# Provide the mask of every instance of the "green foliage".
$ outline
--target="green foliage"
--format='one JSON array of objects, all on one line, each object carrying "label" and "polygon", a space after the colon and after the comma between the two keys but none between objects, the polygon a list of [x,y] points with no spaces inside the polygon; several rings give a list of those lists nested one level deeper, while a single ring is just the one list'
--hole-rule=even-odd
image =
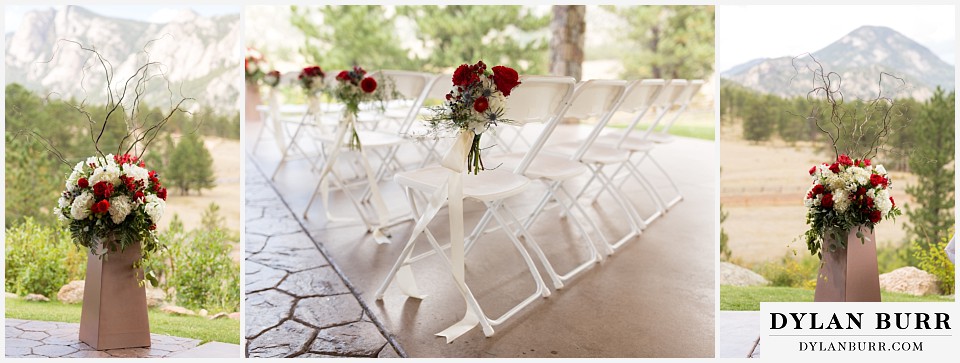
[{"label": "green foliage", "polygon": [[639,78],[684,78],[691,79],[708,77],[713,73],[714,57],[714,25],[715,15],[713,6],[682,6],[646,5],[624,7],[604,6],[603,9],[613,12],[625,21],[627,25],[621,35],[621,41],[626,53],[623,61],[624,71],[622,77],[630,79]]},{"label": "green foliage", "polygon": [[[213,312],[218,311],[231,312],[239,310],[240,298],[240,266],[230,258],[232,240],[229,232],[215,225],[206,224],[201,228],[186,233],[178,217],[174,216],[166,232],[161,235],[161,240],[167,247],[163,253],[152,261],[152,268],[161,280],[161,285],[174,292],[176,303],[187,308],[196,309],[204,308]],[[218,216],[205,213],[204,220],[208,223],[219,220]],[[219,208],[210,206],[209,211]]]},{"label": "green foliage", "polygon": [[54,298],[60,287],[71,281],[84,279],[86,266],[86,254],[74,246],[66,229],[55,226],[51,227],[37,222],[27,216],[22,222],[6,229],[5,250],[5,290],[20,295],[35,293]]},{"label": "green foliage", "polygon": [[777,110],[768,104],[774,97],[768,96],[747,103],[743,115],[743,139],[750,141],[764,141],[769,140],[778,123],[777,114]]},{"label": "green foliage", "polygon": [[[954,294],[955,288],[955,264],[948,259],[945,249],[949,242],[948,237],[941,237],[940,240],[924,244],[920,243],[913,243],[912,248],[913,255],[918,262],[918,267],[923,270],[936,276],[941,290],[944,295],[949,295]],[[953,234],[951,230],[945,233],[945,235]]]},{"label": "green foliage", "polygon": [[878,263],[878,269],[880,274],[887,273],[902,267],[910,266],[910,244],[904,244],[899,246],[894,246],[878,247],[877,253]]},{"label": "green foliage", "polygon": [[304,7],[293,5],[291,9],[291,24],[305,35],[306,41],[301,51],[307,61],[320,66],[327,72],[335,72],[359,65],[371,70],[382,69],[416,69],[415,63],[409,58],[408,51],[400,47],[395,24],[396,16],[388,16],[383,6],[340,6]]},{"label": "green foliage", "polygon": [[59,194],[63,191],[65,175],[70,172],[71,168],[48,155],[41,144],[26,137],[15,137],[9,132],[5,134],[6,150],[5,196],[6,200],[6,228],[30,218],[44,224],[56,223],[56,218],[51,210],[55,207]]},{"label": "green foliage", "polygon": [[[155,309],[149,309],[148,314],[151,333],[195,339],[200,340],[200,344],[212,341],[216,341],[234,344],[240,344],[240,320],[228,319],[220,319],[212,320],[197,316],[187,316],[166,314]],[[6,298],[5,302],[6,306],[5,317],[15,319],[77,323],[80,319],[82,306],[78,304],[54,304],[39,302],[31,302],[21,299]]]},{"label": "green foliage", "polygon": [[190,190],[195,190],[199,192],[203,189],[209,189],[216,185],[213,173],[213,158],[197,133],[185,133],[175,147],[167,165],[167,174],[163,175],[171,185],[178,187],[183,195],[188,195]]},{"label": "green foliage", "polygon": [[775,261],[762,263],[754,269],[756,271],[770,282],[771,286],[790,287],[805,287],[815,283],[819,269],[820,263],[818,258],[811,256],[796,257],[789,255],[785,255],[779,261]]},{"label": "green foliage", "polygon": [[721,261],[729,261],[732,256],[732,251],[729,246],[729,235],[727,234],[722,226],[723,222],[728,218],[730,212],[725,212],[721,203],[720,210],[720,221],[721,225],[720,236],[720,257]]},{"label": "green foliage", "polygon": [[955,149],[955,93],[947,94],[938,87],[933,96],[925,102],[919,115],[912,125],[915,141],[914,148],[909,157],[910,170],[918,177],[918,182],[906,188],[907,193],[911,195],[916,205],[909,205],[906,209],[910,222],[907,229],[908,238],[925,250],[927,246],[949,237],[948,233],[954,225]]}]

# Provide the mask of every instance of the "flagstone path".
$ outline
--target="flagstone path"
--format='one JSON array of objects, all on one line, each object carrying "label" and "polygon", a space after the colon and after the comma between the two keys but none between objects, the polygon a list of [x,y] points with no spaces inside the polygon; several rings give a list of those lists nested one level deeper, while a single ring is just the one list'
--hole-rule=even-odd
[{"label": "flagstone path", "polygon": [[49,322],[14,319],[6,318],[5,323],[5,357],[12,358],[75,357],[80,358],[108,358],[113,357],[132,358],[149,357],[153,358],[164,357],[188,351],[196,347],[200,342],[199,340],[155,334],[151,334],[151,347],[143,348],[131,348],[97,351],[85,343],[79,341],[79,323]]}]

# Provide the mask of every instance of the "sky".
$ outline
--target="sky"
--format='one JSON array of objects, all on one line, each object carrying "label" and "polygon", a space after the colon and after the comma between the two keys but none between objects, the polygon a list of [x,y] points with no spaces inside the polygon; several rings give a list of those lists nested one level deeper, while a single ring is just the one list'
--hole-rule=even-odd
[{"label": "sky", "polygon": [[[190,9],[203,16],[210,16],[234,13],[240,13],[242,7],[238,6],[204,5],[176,5],[172,6],[152,5],[83,5],[86,9],[105,16],[160,23],[169,21],[173,15],[182,9]],[[33,10],[43,10],[53,7],[62,8],[62,6],[7,5],[5,9],[5,34],[17,29],[24,14]]]},{"label": "sky", "polygon": [[716,54],[717,70],[723,72],[739,64],[758,58],[793,56],[822,49],[860,26],[867,25],[890,27],[928,48],[948,64],[955,64],[955,7],[948,5],[920,6],[916,5],[902,6],[889,5],[875,6],[823,6],[741,6],[725,5],[716,7]]}]

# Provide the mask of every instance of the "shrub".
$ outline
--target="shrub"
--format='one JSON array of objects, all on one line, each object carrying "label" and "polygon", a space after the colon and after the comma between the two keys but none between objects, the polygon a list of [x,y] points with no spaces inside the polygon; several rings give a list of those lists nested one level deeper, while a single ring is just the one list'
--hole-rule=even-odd
[{"label": "shrub", "polygon": [[[943,294],[948,295],[953,294],[955,290],[955,266],[948,258],[945,251],[948,241],[947,237],[943,237],[938,241],[934,241],[928,244],[916,243],[912,243],[913,256],[918,260],[918,267],[923,270],[936,276],[940,287]],[[952,235],[952,232],[943,234],[946,236]]]},{"label": "shrub", "polygon": [[26,217],[23,222],[6,229],[5,265],[6,269],[5,290],[20,295],[35,293],[54,298],[61,287],[70,281],[84,279],[86,266],[86,251],[72,244],[68,230],[57,225],[50,226],[38,223],[30,217]]},{"label": "shrub", "polygon": [[911,248],[909,244],[902,244],[904,245],[894,247],[890,246],[884,247],[878,247],[878,269],[880,274],[887,273],[902,267],[910,266],[909,262],[911,253]]},{"label": "shrub", "polygon": [[819,260],[813,256],[809,256],[795,257],[789,254],[776,261],[762,263],[754,269],[770,282],[771,286],[786,287],[810,287],[812,282],[814,286],[819,268]]}]

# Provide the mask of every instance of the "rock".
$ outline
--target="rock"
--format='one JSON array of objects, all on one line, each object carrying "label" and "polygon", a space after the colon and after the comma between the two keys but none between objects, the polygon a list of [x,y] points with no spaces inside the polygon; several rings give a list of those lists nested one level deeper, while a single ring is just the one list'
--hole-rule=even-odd
[{"label": "rock", "polygon": [[202,317],[206,317],[210,314],[209,313],[206,309],[200,309],[199,311],[199,315]]},{"label": "rock", "polygon": [[172,305],[164,305],[160,307],[161,311],[169,314],[178,315],[187,315],[192,316],[197,314],[190,310],[183,307]]},{"label": "rock", "polygon": [[27,301],[38,302],[47,302],[51,300],[43,295],[35,294],[30,293],[32,294],[28,294],[23,298]]},{"label": "rock", "polygon": [[5,297],[7,298],[11,298],[15,299],[19,298],[19,296],[13,293],[7,292],[5,292]]},{"label": "rock", "polygon": [[221,313],[218,313],[209,317],[210,320],[214,320],[224,318],[226,318],[230,315],[224,312],[219,312]]},{"label": "rock", "polygon": [[166,293],[162,289],[156,288],[149,288],[149,286],[146,290],[146,295],[147,303],[148,307],[158,307],[164,305],[166,298]]},{"label": "rock", "polygon": [[228,317],[233,320],[239,320],[241,315],[240,314],[239,312],[229,313]]},{"label": "rock", "polygon": [[720,271],[720,285],[743,286],[762,286],[770,284],[764,277],[748,269],[728,262],[721,262]]},{"label": "rock", "polygon": [[879,276],[880,285],[881,289],[892,292],[903,293],[917,296],[930,295],[939,295],[942,293],[939,287],[937,278],[933,275],[924,271],[911,266],[903,267]]},{"label": "rock", "polygon": [[84,285],[84,280],[76,280],[68,283],[60,288],[57,294],[57,298],[61,303],[72,304],[82,303],[83,299]]}]

